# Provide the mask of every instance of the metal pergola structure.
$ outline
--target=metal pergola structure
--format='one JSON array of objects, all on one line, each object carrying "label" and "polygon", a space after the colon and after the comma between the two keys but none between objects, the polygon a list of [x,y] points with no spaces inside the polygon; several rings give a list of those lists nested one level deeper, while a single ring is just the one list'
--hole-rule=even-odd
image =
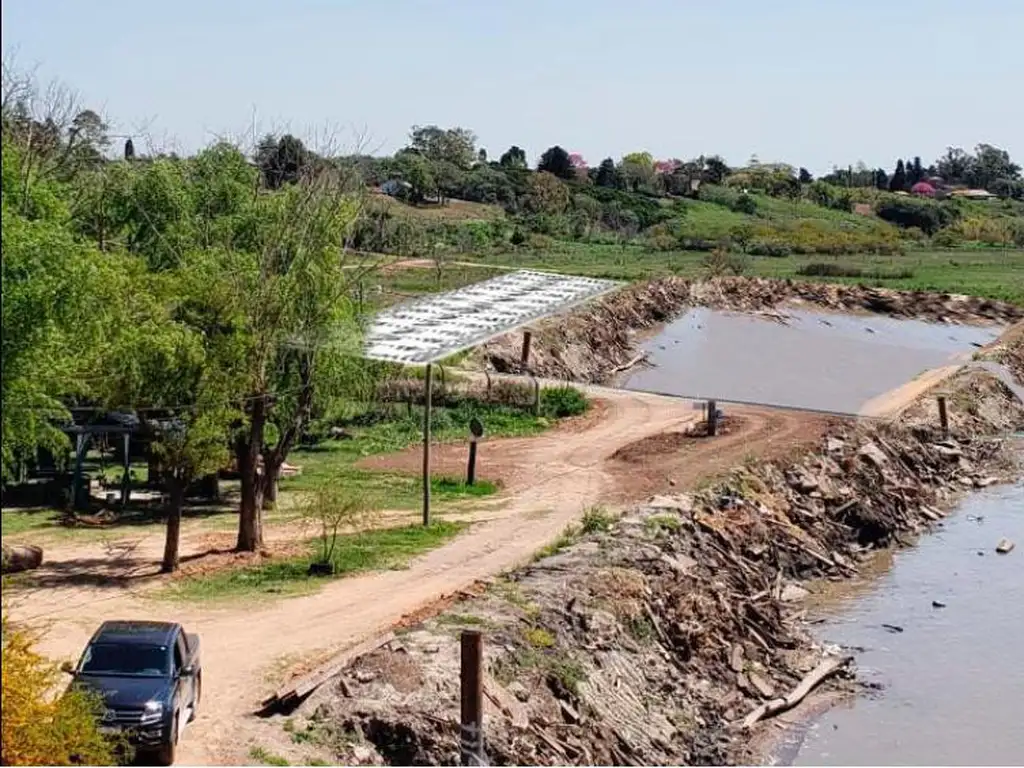
[{"label": "metal pergola structure", "polygon": [[[624,286],[623,282],[528,270],[509,273],[454,290],[431,295],[398,305],[378,314],[366,335],[363,356],[368,359],[425,367],[425,402],[423,426],[423,524],[429,525],[431,499],[430,476],[430,452],[433,367],[438,361],[539,320],[568,310]],[[523,363],[528,358],[529,332],[524,335]]]}]

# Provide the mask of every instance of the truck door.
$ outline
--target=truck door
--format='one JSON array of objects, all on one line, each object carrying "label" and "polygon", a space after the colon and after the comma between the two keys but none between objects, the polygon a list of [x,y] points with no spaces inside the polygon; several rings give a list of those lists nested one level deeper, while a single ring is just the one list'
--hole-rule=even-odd
[{"label": "truck door", "polygon": [[191,694],[192,678],[181,674],[187,662],[188,657],[183,633],[178,632],[174,645],[174,671],[176,679],[175,691],[176,695],[175,707],[180,711],[191,701]]}]

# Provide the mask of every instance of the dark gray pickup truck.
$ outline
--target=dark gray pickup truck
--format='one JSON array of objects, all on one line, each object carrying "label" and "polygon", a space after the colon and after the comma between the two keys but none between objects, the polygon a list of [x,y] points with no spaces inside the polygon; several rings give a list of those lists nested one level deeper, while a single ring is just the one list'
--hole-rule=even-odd
[{"label": "dark gray pickup truck", "polygon": [[77,666],[66,665],[65,670],[74,677],[74,683],[102,695],[106,707],[100,725],[102,731],[123,734],[138,751],[152,755],[160,765],[173,764],[177,744],[186,724],[195,718],[201,696],[202,672],[198,635],[186,633],[180,624],[143,621],[108,621],[101,625],[89,642]]}]

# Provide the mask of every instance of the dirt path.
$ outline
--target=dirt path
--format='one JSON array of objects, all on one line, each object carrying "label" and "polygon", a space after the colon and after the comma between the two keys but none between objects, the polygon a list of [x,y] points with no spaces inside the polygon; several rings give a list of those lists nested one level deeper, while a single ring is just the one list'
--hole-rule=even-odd
[{"label": "dirt path", "polygon": [[[249,746],[259,739],[261,721],[249,713],[274,686],[268,675],[287,667],[315,661],[378,632],[445,596],[529,559],[593,504],[631,501],[672,486],[677,490],[753,456],[787,450],[817,435],[826,422],[820,417],[793,411],[729,408],[736,429],[705,445],[681,453],[659,450],[653,436],[682,431],[702,418],[691,401],[590,387],[602,401],[600,418],[589,419],[577,429],[559,430],[531,439],[494,441],[483,452],[486,461],[505,468],[503,503],[481,502],[484,518],[456,540],[417,559],[405,570],[375,573],[334,581],[317,594],[264,604],[218,608],[152,602],[143,595],[146,583],[153,583],[160,532],[145,537],[131,556],[136,562],[117,579],[101,572],[111,560],[96,547],[52,550],[47,552],[48,570],[64,577],[43,590],[31,590],[12,610],[15,616],[52,622],[41,648],[55,657],[76,655],[100,621],[112,618],[162,618],[182,622],[202,635],[204,652],[204,704],[198,720],[187,730],[178,755],[184,764],[245,763]],[[440,448],[438,462],[465,460],[458,448]],[[189,553],[207,543],[197,537],[186,542]],[[410,460],[401,456],[389,459],[394,463]]]}]

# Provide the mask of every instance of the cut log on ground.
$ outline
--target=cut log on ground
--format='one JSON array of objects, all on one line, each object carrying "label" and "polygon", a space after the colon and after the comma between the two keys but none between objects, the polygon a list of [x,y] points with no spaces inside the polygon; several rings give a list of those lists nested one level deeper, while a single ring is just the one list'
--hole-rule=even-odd
[{"label": "cut log on ground", "polygon": [[43,557],[43,551],[41,547],[30,545],[17,545],[13,546],[3,545],[2,550],[2,574],[14,573],[37,568],[41,565]]},{"label": "cut log on ground", "polygon": [[798,704],[815,688],[825,680],[854,659],[851,655],[842,657],[832,657],[824,660],[811,672],[788,694],[784,697],[774,699],[759,706],[744,718],[741,726],[748,729],[761,720],[785,712]]}]

